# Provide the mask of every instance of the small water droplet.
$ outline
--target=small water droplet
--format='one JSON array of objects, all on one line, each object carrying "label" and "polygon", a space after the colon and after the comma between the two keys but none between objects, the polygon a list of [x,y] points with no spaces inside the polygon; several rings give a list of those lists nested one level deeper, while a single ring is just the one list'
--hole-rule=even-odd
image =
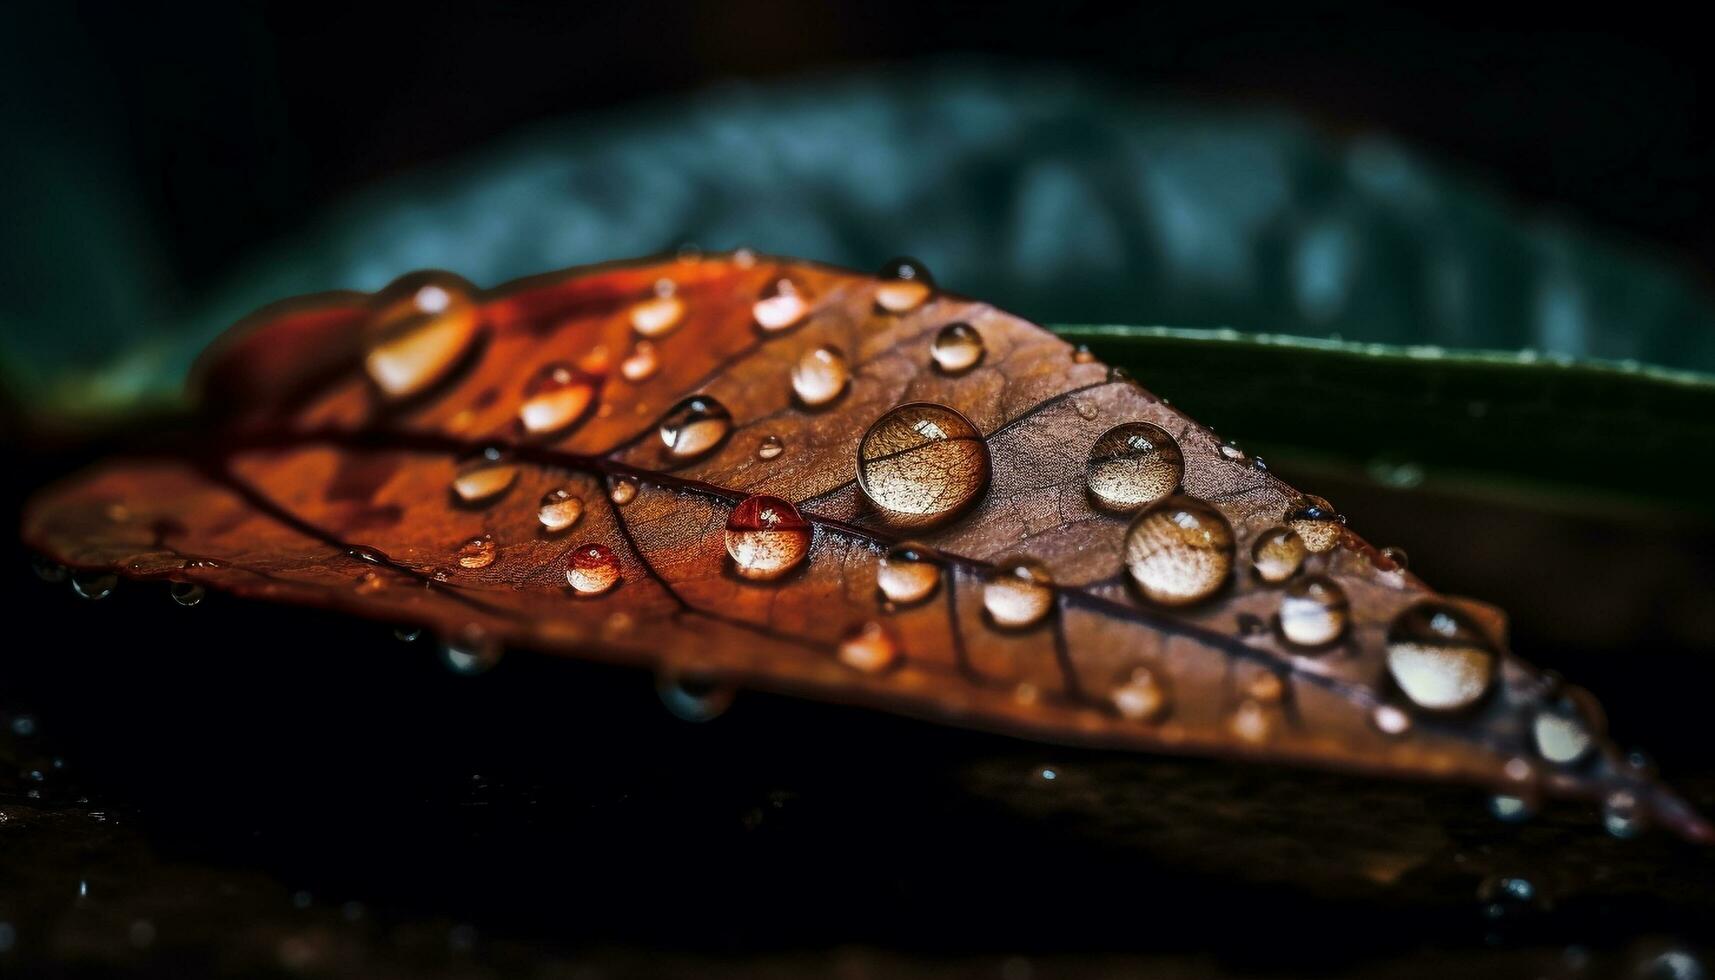
[{"label": "small water droplet", "polygon": [[1220,445],[1219,450],[1224,457],[1230,460],[1238,461],[1245,459],[1245,452],[1234,442],[1230,440]]},{"label": "small water droplet", "polygon": [[1252,551],[1252,561],[1258,577],[1267,583],[1276,584],[1286,581],[1297,573],[1308,553],[1301,537],[1290,528],[1278,527],[1262,532],[1255,541]]},{"label": "small water droplet", "polygon": [[1106,379],[1109,383],[1130,381],[1133,377],[1127,368],[1120,366],[1110,366],[1108,370]]},{"label": "small water droplet", "polygon": [[70,577],[72,592],[83,599],[100,600],[109,597],[117,586],[118,576],[114,573],[102,571],[74,571]]},{"label": "small water droplet", "polygon": [[878,273],[879,282],[876,292],[876,303],[881,309],[894,314],[907,313],[923,304],[934,292],[934,282],[926,267],[919,261],[906,257],[899,257],[886,262]]},{"label": "small water droplet", "polygon": [[458,564],[465,569],[482,569],[492,564],[497,556],[497,548],[490,534],[484,533],[468,540],[460,546],[455,556]]},{"label": "small water droplet", "polygon": [[659,436],[671,455],[677,459],[686,460],[705,454],[717,446],[732,429],[732,416],[721,403],[708,395],[695,395],[682,400],[669,411],[659,425]]},{"label": "small water droplet", "polygon": [[1250,698],[1264,705],[1278,703],[1283,699],[1286,690],[1285,683],[1280,675],[1272,671],[1254,674],[1245,687],[1246,692]]},{"label": "small water droplet", "polygon": [[901,542],[890,547],[879,561],[877,573],[877,587],[888,601],[901,604],[910,604],[924,601],[936,591],[941,579],[941,566],[933,550],[926,546],[913,542]]},{"label": "small water droplet", "polygon": [[173,582],[169,587],[169,593],[172,599],[178,604],[185,607],[193,607],[201,603],[206,596],[206,588],[200,584],[187,582]]},{"label": "small water droplet", "polygon": [[347,556],[356,560],[371,564],[385,564],[387,560],[386,556],[379,550],[373,547],[364,545],[359,545],[348,549]]},{"label": "small water droplet", "polygon": [[414,273],[396,281],[376,295],[368,329],[374,341],[365,357],[365,371],[385,397],[403,399],[424,392],[447,376],[472,348],[481,330],[479,310],[467,283],[443,273]]},{"label": "small water droplet", "polygon": [[568,553],[565,573],[568,584],[577,594],[587,596],[600,595],[614,588],[620,582],[620,566],[617,558],[609,548],[600,544],[582,544]]},{"label": "small water droplet", "polygon": [[1408,609],[1396,617],[1388,632],[1386,662],[1393,680],[1412,702],[1422,708],[1438,711],[1458,710],[1474,703],[1488,690],[1494,671],[1496,657],[1487,638],[1457,610],[1441,603],[1425,603]]},{"label": "small water droplet", "polygon": [[1292,645],[1309,648],[1325,646],[1337,640],[1344,633],[1349,617],[1349,607],[1345,592],[1333,581],[1323,576],[1298,579],[1290,583],[1282,594],[1279,611],[1279,625],[1282,636]]},{"label": "small water droplet", "polygon": [[866,498],[891,521],[910,526],[926,526],[950,519],[970,504],[988,487],[991,466],[987,445],[981,434],[965,417],[949,407],[919,401],[902,405],[881,416],[866,432],[858,448],[858,482]]},{"label": "small water droplet", "polygon": [[1412,726],[1411,718],[1406,712],[1393,705],[1380,704],[1373,709],[1370,716],[1371,722],[1377,730],[1387,735],[1394,736],[1404,735]]},{"label": "small water droplet", "polygon": [[452,482],[451,489],[460,502],[470,505],[485,505],[496,501],[512,487],[518,477],[518,468],[498,447],[488,447],[462,463]]},{"label": "small water droplet", "polygon": [[655,283],[650,295],[634,304],[629,311],[629,319],[634,330],[641,336],[650,338],[664,336],[678,327],[684,318],[686,307],[683,299],[677,295],[677,285],[670,279],[662,278]]},{"label": "small water droplet", "polygon": [[444,640],[440,650],[442,660],[453,672],[464,675],[476,675],[486,672],[498,663],[503,653],[503,648],[498,640],[477,624],[470,624]]},{"label": "small water droplet", "polygon": [[533,435],[546,435],[561,432],[581,419],[594,401],[597,391],[598,378],[584,373],[572,365],[560,361],[543,366],[525,387],[524,400],[519,409],[518,417],[526,432]]},{"label": "small water droplet", "polygon": [[394,635],[396,639],[402,642],[415,642],[422,636],[423,630],[418,627],[413,627],[401,626],[394,629]]},{"label": "small water droplet", "polygon": [[1150,669],[1139,667],[1131,672],[1123,684],[1116,687],[1109,697],[1120,716],[1135,721],[1147,722],[1157,720],[1164,715],[1170,703],[1170,698],[1165,686]]},{"label": "small water droplet", "polygon": [[1594,745],[1594,736],[1574,705],[1569,702],[1548,706],[1538,710],[1533,720],[1532,729],[1533,737],[1539,753],[1548,761],[1564,765],[1575,764],[1585,756]]},{"label": "small water droplet", "polygon": [[1229,731],[1241,741],[1254,745],[1267,741],[1272,732],[1273,726],[1266,708],[1255,699],[1246,699],[1240,703],[1228,720]]},{"label": "small water droplet", "polygon": [[1261,456],[1254,456],[1251,461],[1252,468],[1259,472],[1267,472],[1269,468]]},{"label": "small water droplet", "polygon": [[1603,826],[1611,836],[1620,839],[1631,839],[1637,837],[1644,828],[1644,813],[1635,795],[1631,791],[1619,790],[1608,795],[1603,804]]},{"label": "small water droplet", "polygon": [[39,556],[32,556],[32,570],[36,577],[42,581],[55,584],[65,582],[71,573],[67,567]]},{"label": "small water droplet", "polygon": [[575,366],[578,370],[594,379],[604,378],[611,368],[612,356],[609,347],[604,344],[598,344],[587,351],[577,359]]},{"label": "small water droplet", "polygon": [[1081,364],[1091,363],[1095,361],[1095,357],[1093,353],[1087,345],[1080,344],[1075,347],[1073,353],[1073,359],[1074,363]]},{"label": "small water droplet", "polygon": [[1179,606],[1194,603],[1213,595],[1224,583],[1231,570],[1233,558],[1232,530],[1224,517],[1209,504],[1187,496],[1171,496],[1155,504],[1135,517],[1125,535],[1124,560],[1132,579],[1146,598],[1161,605]]},{"label": "small water droplet", "polygon": [[1177,489],[1183,475],[1183,457],[1178,444],[1165,430],[1148,422],[1134,421],[1113,427],[1096,440],[1089,453],[1086,468],[1087,485],[1091,494],[1100,505],[1113,510],[1131,511],[1164,498]]},{"label": "small water droplet", "polygon": [[945,326],[938,332],[931,345],[931,355],[937,367],[947,374],[957,374],[965,372],[981,361],[985,353],[985,346],[981,334],[969,323],[955,322]]},{"label": "small water droplet", "polygon": [[823,346],[805,353],[792,370],[791,381],[795,395],[805,406],[813,408],[829,404],[845,390],[850,378],[848,363],[843,353],[837,347]]},{"label": "small water droplet", "polygon": [[757,263],[757,254],[753,249],[746,247],[741,247],[732,252],[732,262],[738,269],[749,269]]},{"label": "small water droplet", "polygon": [[781,498],[764,495],[752,495],[733,509],[726,526],[724,544],[738,575],[751,580],[771,580],[781,577],[802,562],[808,554],[812,538],[811,528],[793,504]]},{"label": "small water droplet", "polygon": [[638,484],[633,478],[620,476],[612,478],[609,493],[610,500],[617,506],[625,506],[635,499],[638,491]]},{"label": "small water droplet", "polygon": [[385,588],[386,581],[380,574],[373,570],[366,570],[357,576],[354,582],[354,590],[361,595],[375,594]]},{"label": "small water droplet", "polygon": [[736,694],[735,688],[706,679],[684,676],[673,673],[663,673],[657,676],[656,691],[664,706],[674,715],[682,720],[697,723],[708,722],[722,715],[730,706]]},{"label": "small water droplet", "polygon": [[1099,406],[1093,402],[1080,399],[1073,399],[1073,405],[1075,410],[1080,417],[1086,421],[1093,421],[1099,417],[1100,413]]},{"label": "small water droplet", "polygon": [[1053,608],[1055,597],[1052,578],[1046,567],[1033,559],[1019,558],[1000,563],[989,575],[984,584],[983,599],[985,610],[996,625],[1008,628],[1022,628],[1031,626],[1043,620]]},{"label": "small water droplet", "polygon": [[770,282],[762,291],[752,308],[753,320],[762,330],[770,332],[785,330],[799,323],[808,314],[810,307],[810,296],[799,284],[789,277],[780,277]]},{"label": "small water droplet", "polygon": [[659,360],[655,346],[650,341],[639,341],[631,353],[621,364],[621,374],[628,382],[639,383],[653,376],[659,367]]},{"label": "small water droplet", "polygon": [[1311,553],[1323,553],[1331,550],[1338,544],[1342,536],[1345,519],[1324,499],[1303,494],[1285,513],[1285,522],[1297,533]]},{"label": "small water droplet", "polygon": [[887,669],[895,664],[899,656],[897,644],[884,625],[875,621],[870,621],[850,629],[840,642],[838,649],[838,659],[848,666],[866,673],[877,673]]},{"label": "small water droplet", "polygon": [[757,454],[758,458],[765,461],[775,459],[783,453],[785,448],[784,442],[777,436],[772,434],[764,437],[758,445]]},{"label": "small water droplet", "polygon": [[1403,571],[1408,568],[1409,557],[1405,549],[1395,546],[1388,546],[1380,549],[1380,555],[1384,561],[1390,565],[1393,570]]},{"label": "small water droplet", "polygon": [[1535,805],[1524,797],[1502,794],[1493,796],[1489,799],[1489,811],[1495,818],[1504,822],[1515,823],[1527,820],[1534,815]]},{"label": "small water droplet", "polygon": [[581,518],[583,511],[583,500],[567,488],[558,488],[547,493],[541,499],[538,510],[538,519],[542,528],[549,533],[560,533],[574,526]]}]

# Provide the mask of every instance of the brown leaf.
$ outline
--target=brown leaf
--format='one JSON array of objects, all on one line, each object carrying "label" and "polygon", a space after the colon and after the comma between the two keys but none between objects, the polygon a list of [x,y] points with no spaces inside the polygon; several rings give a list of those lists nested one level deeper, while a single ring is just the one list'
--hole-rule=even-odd
[{"label": "brown leaf", "polygon": [[1239,756],[1480,785],[1526,806],[1543,793],[1605,800],[1615,821],[1649,814],[1694,839],[1711,840],[1711,827],[1606,739],[1595,702],[1505,653],[1503,617],[1478,604],[1441,597],[1350,531],[1325,501],[1304,496],[1147,391],[1043,330],[986,305],[935,292],[920,268],[905,264],[876,277],[742,254],[590,268],[479,292],[447,274],[414,274],[369,301],[347,293],[285,304],[260,313],[207,354],[197,376],[208,427],[188,443],[108,462],[38,496],[24,515],[28,543],[70,566],[188,582],[432,627],[470,659],[511,644],[651,666],[665,676],[791,691],[1046,739],[1160,751]]}]

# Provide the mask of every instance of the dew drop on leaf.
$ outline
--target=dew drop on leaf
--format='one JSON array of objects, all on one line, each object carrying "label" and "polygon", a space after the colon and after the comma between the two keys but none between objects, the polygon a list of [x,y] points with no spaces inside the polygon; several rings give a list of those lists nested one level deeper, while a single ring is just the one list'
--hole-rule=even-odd
[{"label": "dew drop on leaf", "polygon": [[546,435],[560,432],[581,419],[594,400],[597,389],[596,378],[567,363],[551,363],[539,370],[526,386],[518,417],[526,432],[532,435]]},{"label": "dew drop on leaf", "polygon": [[710,721],[725,713],[733,702],[736,692],[732,686],[692,677],[663,672],[656,677],[656,692],[662,703],[675,717],[688,722],[701,723]]},{"label": "dew drop on leaf", "polygon": [[778,436],[770,434],[764,437],[758,445],[757,454],[758,459],[766,461],[778,458],[784,451],[784,443]]},{"label": "dew drop on leaf", "polygon": [[620,370],[623,378],[628,382],[637,383],[644,381],[654,375],[659,366],[659,358],[654,344],[648,341],[639,341],[632,351],[621,364]]},{"label": "dew drop on leaf", "polygon": [[1346,594],[1336,583],[1326,577],[1317,576],[1295,580],[1281,594],[1279,620],[1281,635],[1292,645],[1302,647],[1320,647],[1335,642],[1344,632],[1349,618],[1349,606]]},{"label": "dew drop on leaf", "polygon": [[484,533],[468,540],[460,546],[455,556],[458,564],[465,569],[481,569],[493,564],[497,556],[497,548],[491,534]]},{"label": "dew drop on leaf", "polygon": [[1164,430],[1148,422],[1134,421],[1113,427],[1096,440],[1090,451],[1086,467],[1086,481],[1091,494],[1100,505],[1113,510],[1129,511],[1157,501],[1177,489],[1183,474],[1183,458],[1178,443]]},{"label": "dew drop on leaf", "polygon": [[539,522],[543,529],[549,533],[558,533],[567,530],[579,521],[583,512],[583,503],[580,497],[567,488],[562,487],[551,491],[544,495],[540,502],[537,514]]},{"label": "dew drop on leaf", "polygon": [[1482,697],[1491,683],[1496,657],[1485,635],[1452,607],[1438,603],[1424,603],[1402,612],[1390,626],[1387,641],[1386,661],[1390,676],[1411,701],[1419,707],[1434,711],[1449,711],[1467,707]]},{"label": "dew drop on leaf", "polygon": [[753,320],[762,330],[770,332],[784,330],[797,324],[808,314],[810,306],[808,294],[792,277],[782,276],[770,282],[762,291],[752,309]]},{"label": "dew drop on leaf", "polygon": [[898,660],[899,654],[896,642],[884,625],[875,621],[869,621],[849,630],[840,642],[837,655],[841,662],[857,670],[867,673],[878,673],[890,667]]},{"label": "dew drop on leaf", "polygon": [[1258,578],[1267,583],[1276,584],[1287,581],[1298,572],[1309,552],[1301,537],[1290,528],[1278,527],[1263,531],[1257,538],[1252,549],[1252,561]]},{"label": "dew drop on leaf", "polygon": [[709,452],[723,440],[732,428],[732,416],[721,403],[708,395],[695,395],[682,400],[671,409],[662,420],[659,427],[659,437],[674,458],[688,460]]},{"label": "dew drop on leaf", "polygon": [[1116,711],[1123,717],[1134,721],[1147,722],[1158,720],[1168,710],[1170,699],[1166,688],[1151,669],[1140,667],[1133,670],[1123,684],[1116,686],[1109,696]]},{"label": "dew drop on leaf", "polygon": [[70,573],[66,566],[51,561],[39,556],[32,556],[31,563],[33,573],[40,581],[57,584],[66,581]]},{"label": "dew drop on leaf", "polygon": [[1380,549],[1380,555],[1386,562],[1390,563],[1395,570],[1404,570],[1408,568],[1409,557],[1405,549],[1395,546],[1388,546]]},{"label": "dew drop on leaf", "polygon": [[115,573],[96,571],[78,571],[72,573],[70,578],[72,592],[82,598],[92,600],[101,600],[111,595],[117,585],[118,577]]},{"label": "dew drop on leaf", "polygon": [[374,340],[364,359],[365,371],[383,395],[392,399],[403,399],[422,393],[449,375],[471,349],[480,334],[479,311],[467,285],[453,276],[437,273],[419,273],[405,276],[377,294],[369,328]]},{"label": "dew drop on leaf", "polygon": [[1052,576],[1042,564],[1030,558],[1019,558],[1000,563],[988,576],[983,587],[984,608],[994,624],[1008,628],[1024,628],[1042,621],[1053,608],[1055,597]]},{"label": "dew drop on leaf", "polygon": [[1231,570],[1233,559],[1233,539],[1231,529],[1224,517],[1210,505],[1190,497],[1176,496],[1164,499],[1137,516],[1125,533],[1124,560],[1132,579],[1147,600],[1170,607],[1195,603],[1212,595],[1222,586]]},{"label": "dew drop on leaf", "polygon": [[1574,764],[1584,757],[1594,744],[1592,732],[1570,704],[1542,708],[1536,714],[1532,723],[1532,736],[1540,755],[1548,761],[1565,765]]},{"label": "dew drop on leaf", "polygon": [[197,583],[181,582],[173,582],[169,588],[169,593],[171,597],[178,605],[186,607],[193,607],[201,603],[205,597],[206,591],[205,587]]},{"label": "dew drop on leaf", "polygon": [[629,477],[615,477],[611,482],[609,490],[609,498],[616,506],[625,506],[635,499],[638,491],[637,481]]},{"label": "dew drop on leaf", "polygon": [[751,580],[772,580],[780,577],[799,565],[808,554],[812,536],[810,527],[793,504],[781,498],[764,495],[753,495],[736,506],[729,517],[724,534],[724,544],[738,575]]},{"label": "dew drop on leaf", "polygon": [[879,561],[877,572],[878,589],[888,601],[901,604],[917,603],[929,598],[936,590],[940,582],[941,567],[933,551],[926,546],[913,542],[901,542],[890,547]]},{"label": "dew drop on leaf", "polygon": [[1380,704],[1373,708],[1370,715],[1371,724],[1379,731],[1386,735],[1397,736],[1405,734],[1412,726],[1410,715],[1396,706],[1389,704]]},{"label": "dew drop on leaf", "polygon": [[452,481],[452,491],[463,504],[481,505],[493,502],[511,488],[518,476],[518,467],[497,448],[490,446],[463,463]]},{"label": "dew drop on leaf", "polygon": [[1332,550],[1341,538],[1345,520],[1325,499],[1306,495],[1299,498],[1285,513],[1284,518],[1288,526],[1298,534],[1309,552],[1319,554]]},{"label": "dew drop on leaf", "polygon": [[1244,743],[1255,745],[1267,741],[1274,729],[1266,708],[1256,700],[1247,698],[1237,706],[1228,720],[1228,729],[1235,738]]},{"label": "dew drop on leaf", "polygon": [[956,322],[945,326],[938,332],[931,345],[931,355],[937,367],[947,374],[959,374],[969,370],[981,361],[985,353],[985,346],[981,335],[970,323]]},{"label": "dew drop on leaf", "polygon": [[442,661],[452,672],[464,675],[476,675],[486,672],[496,665],[502,657],[503,647],[499,641],[484,629],[473,624],[459,630],[444,640],[440,649]]},{"label": "dew drop on leaf", "polygon": [[614,588],[620,581],[620,567],[617,558],[609,548],[600,544],[583,544],[573,549],[567,556],[565,575],[568,584],[575,593],[585,596],[594,596],[602,594]]},{"label": "dew drop on leaf", "polygon": [[922,305],[934,292],[934,282],[926,267],[915,259],[900,257],[888,261],[878,273],[879,283],[876,290],[876,304],[884,311],[895,314],[906,313]]},{"label": "dew drop on leaf", "polygon": [[946,406],[920,402],[900,406],[883,415],[864,435],[858,449],[858,482],[867,499],[892,522],[910,526],[926,526],[950,519],[975,500],[987,487],[990,476],[990,459],[987,446],[979,431],[962,415]]},{"label": "dew drop on leaf", "polygon": [[663,278],[655,282],[651,295],[635,303],[628,312],[631,326],[640,336],[653,338],[668,334],[678,327],[684,318],[686,308],[684,301],[677,293],[676,285],[671,279]]},{"label": "dew drop on leaf", "polygon": [[814,408],[829,404],[844,391],[849,381],[850,373],[846,358],[837,347],[823,346],[805,353],[793,368],[791,378],[794,393],[805,406]]}]

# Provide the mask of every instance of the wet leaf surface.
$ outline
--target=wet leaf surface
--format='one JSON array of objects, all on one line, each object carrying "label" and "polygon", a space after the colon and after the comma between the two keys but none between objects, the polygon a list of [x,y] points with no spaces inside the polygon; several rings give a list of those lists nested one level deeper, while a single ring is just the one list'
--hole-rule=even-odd
[{"label": "wet leaf surface", "polygon": [[[199,372],[206,427],[89,471],[41,494],[25,514],[25,539],[100,590],[104,571],[186,582],[431,628],[457,668],[484,670],[508,644],[653,667],[674,690],[754,685],[1060,742],[1239,757],[1485,786],[1521,812],[1547,794],[1603,800],[1618,833],[1653,818],[1692,838],[1710,835],[1695,813],[1607,740],[1595,701],[1506,653],[1504,619],[1486,606],[1442,597],[1350,530],[1331,504],[1296,490],[1145,389],[1050,333],[982,304],[935,292],[922,269],[893,268],[882,279],[741,254],[600,267],[477,293],[452,276],[411,276],[367,303],[345,294],[267,310],[212,351]],[[893,595],[882,565],[911,545],[931,588]],[[1287,572],[1271,582],[1252,571],[1260,540],[1288,528]],[[578,499],[578,518],[544,520],[545,506]],[[622,372],[648,342],[652,371]]]}]

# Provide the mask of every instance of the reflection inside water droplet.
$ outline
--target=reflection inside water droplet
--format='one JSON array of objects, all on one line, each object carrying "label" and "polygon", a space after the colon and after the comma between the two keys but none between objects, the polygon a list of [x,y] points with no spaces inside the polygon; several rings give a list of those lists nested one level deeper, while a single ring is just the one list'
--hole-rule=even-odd
[{"label": "reflection inside water droplet", "polygon": [[685,313],[685,303],[677,293],[676,285],[671,279],[662,278],[655,283],[651,295],[633,305],[628,313],[632,327],[640,336],[653,338],[668,334],[680,325]]},{"label": "reflection inside water droplet", "polygon": [[1149,504],[1170,494],[1178,487],[1183,474],[1183,458],[1178,444],[1166,431],[1148,422],[1134,421],[1113,427],[1096,440],[1090,451],[1086,466],[1087,487],[1096,502],[1109,509],[1127,511]]},{"label": "reflection inside water droplet", "polygon": [[1262,532],[1255,541],[1252,551],[1253,566],[1258,578],[1268,583],[1277,584],[1288,580],[1298,572],[1309,552],[1297,532],[1285,527],[1278,527]]},{"label": "reflection inside water droplet", "polygon": [[1292,645],[1309,648],[1320,647],[1334,642],[1344,633],[1348,619],[1348,600],[1343,590],[1333,580],[1318,576],[1294,580],[1281,595],[1278,621],[1282,636]]},{"label": "reflection inside water droplet", "polygon": [[512,487],[518,475],[518,468],[498,448],[489,447],[462,463],[452,482],[452,491],[461,503],[472,505],[484,505],[496,500]]},{"label": "reflection inside water droplet", "polygon": [[770,282],[762,291],[752,309],[753,320],[762,330],[772,332],[786,329],[799,323],[809,312],[809,297],[805,290],[790,277],[780,277]]},{"label": "reflection inside water droplet", "polygon": [[566,363],[552,363],[541,368],[526,386],[518,417],[526,432],[533,435],[546,435],[560,432],[580,420],[595,399],[598,379]]},{"label": "reflection inside water droplet", "polygon": [[620,581],[620,568],[618,560],[610,549],[600,544],[583,544],[568,553],[565,573],[568,584],[576,594],[595,597],[614,588]]},{"label": "reflection inside water droplet", "polygon": [[610,501],[619,506],[625,506],[635,499],[638,491],[638,484],[633,478],[620,476],[612,478],[609,493]]},{"label": "reflection inside water droplet", "polygon": [[1441,603],[1425,603],[1406,610],[1395,619],[1388,633],[1386,662],[1391,677],[1412,702],[1425,709],[1443,711],[1460,709],[1476,702],[1487,691],[1493,675],[1496,657],[1488,640],[1478,628],[1452,607]]},{"label": "reflection inside water droplet", "polygon": [[927,269],[920,261],[906,257],[898,257],[886,263],[878,273],[879,282],[876,292],[876,304],[886,312],[897,314],[908,312],[923,304],[934,292],[934,282]]},{"label": "reflection inside water droplet", "polygon": [[118,576],[114,573],[102,571],[74,571],[70,577],[72,592],[83,599],[100,600],[109,597],[117,586]]},{"label": "reflection inside water droplet", "polygon": [[194,607],[201,603],[205,597],[206,591],[205,587],[197,583],[185,582],[173,582],[169,588],[169,593],[174,602],[181,606],[188,607]]},{"label": "reflection inside water droplet", "polygon": [[926,526],[950,519],[972,502],[986,489],[990,476],[990,459],[986,442],[972,424],[952,408],[921,402],[899,406],[881,417],[865,434],[859,446],[858,482],[867,499],[892,522],[909,526]]},{"label": "reflection inside water droplet", "polygon": [[1319,554],[1329,551],[1337,545],[1342,537],[1345,520],[1327,501],[1321,498],[1305,495],[1286,511],[1284,518],[1287,525],[1299,535],[1308,551]]},{"label": "reflection inside water droplet", "polygon": [[866,673],[877,673],[894,665],[899,656],[896,642],[882,623],[870,621],[853,628],[842,639],[838,648],[838,659],[848,666]]},{"label": "reflection inside water droplet", "polygon": [[473,624],[462,629],[443,641],[440,652],[444,664],[453,672],[464,675],[474,675],[486,672],[498,663],[502,656],[503,648],[499,641],[482,628]]},{"label": "reflection inside water droplet", "polygon": [[890,547],[879,561],[877,572],[877,587],[888,601],[901,604],[917,603],[929,598],[936,590],[940,582],[941,567],[932,549],[914,542],[901,542]]},{"label": "reflection inside water droplet", "polygon": [[414,273],[396,281],[376,295],[367,332],[374,340],[364,359],[365,371],[384,396],[399,400],[421,393],[448,376],[472,348],[480,333],[480,315],[467,282],[443,273]]},{"label": "reflection inside water droplet", "polygon": [[1197,602],[1216,593],[1231,571],[1233,556],[1232,532],[1225,518],[1212,506],[1190,497],[1176,496],[1166,498],[1138,515],[1125,533],[1124,560],[1132,579],[1144,596],[1157,604],[1179,606]]},{"label": "reflection inside water droplet", "polygon": [[1019,558],[1000,563],[985,580],[983,591],[984,608],[994,624],[1009,628],[1023,628],[1041,622],[1053,608],[1055,597],[1052,578],[1046,567],[1033,559]]},{"label": "reflection inside water droplet", "polygon": [[455,556],[458,564],[465,569],[481,569],[493,564],[497,555],[497,548],[491,535],[485,533],[470,539],[460,546]]},{"label": "reflection inside water droplet", "polygon": [[965,372],[981,361],[985,352],[985,346],[981,334],[970,324],[963,322],[955,322],[945,326],[938,332],[931,345],[931,355],[937,367],[947,374],[957,374]]},{"label": "reflection inside water droplet", "polygon": [[681,401],[670,410],[660,423],[659,434],[661,440],[673,457],[684,460],[699,456],[715,448],[731,430],[732,419],[726,408],[712,397],[705,395],[695,395]]},{"label": "reflection inside water droplet", "polygon": [[803,561],[808,554],[812,537],[811,529],[793,504],[783,499],[765,495],[752,495],[733,509],[726,526],[724,544],[738,575],[751,580],[772,580],[784,575]]},{"label": "reflection inside water droplet", "polygon": [[758,444],[757,457],[765,461],[777,458],[784,452],[784,443],[778,436],[768,435]]},{"label": "reflection inside water droplet", "polygon": [[845,357],[839,349],[831,346],[821,346],[804,354],[792,370],[791,380],[794,393],[803,405],[814,408],[829,404],[844,391],[849,380],[849,368]]},{"label": "reflection inside water droplet", "polygon": [[538,520],[543,529],[549,533],[559,533],[575,525],[581,518],[583,511],[582,499],[567,488],[559,488],[546,493],[539,503]]}]

